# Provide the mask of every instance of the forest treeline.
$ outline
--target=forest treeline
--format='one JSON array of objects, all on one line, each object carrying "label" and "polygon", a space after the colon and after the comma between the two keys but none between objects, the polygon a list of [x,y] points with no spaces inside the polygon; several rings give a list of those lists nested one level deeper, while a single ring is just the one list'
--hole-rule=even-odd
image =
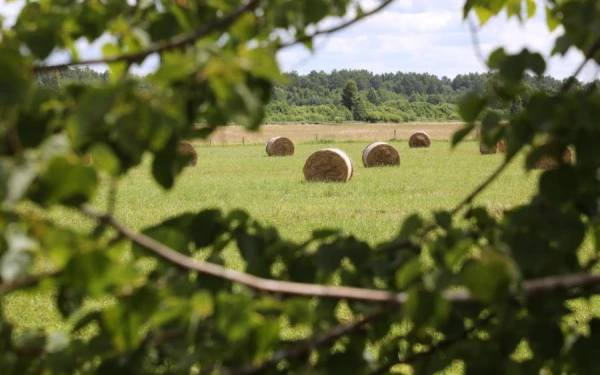
[{"label": "forest treeline", "polygon": [[[330,73],[313,71],[308,74],[300,74],[294,71],[284,73],[285,84],[276,84],[271,102],[267,106],[265,123],[336,123],[350,121],[381,122],[442,121],[458,121],[459,117],[456,104],[465,93],[474,90],[489,90],[494,77],[493,73],[478,73],[460,74],[453,78],[441,77],[425,73],[405,73],[401,72],[376,74],[366,70],[334,70]],[[527,75],[522,95],[517,101],[510,103],[491,103],[488,110],[497,111],[503,118],[520,108],[531,92],[541,90],[552,92],[556,91],[564,81],[548,76],[536,77]],[[38,82],[55,89],[68,82],[87,81],[108,81],[108,72],[100,72],[87,68],[72,68],[64,70],[40,73]],[[344,89],[352,91],[352,102],[344,104],[343,95]],[[142,77],[138,77],[141,89],[152,90],[151,85]]]}]

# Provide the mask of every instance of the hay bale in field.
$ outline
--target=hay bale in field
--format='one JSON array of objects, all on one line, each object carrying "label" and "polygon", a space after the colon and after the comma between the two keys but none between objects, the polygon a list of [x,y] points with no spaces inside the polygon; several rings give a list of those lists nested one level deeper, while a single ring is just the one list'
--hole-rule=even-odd
[{"label": "hay bale in field", "polygon": [[336,148],[326,148],[315,152],[308,157],[303,168],[303,173],[307,181],[321,181],[344,182],[350,180],[354,174],[353,170],[354,170],[351,160],[345,152]]},{"label": "hay bale in field", "polygon": [[195,166],[197,162],[197,153],[195,147],[191,144],[189,142],[181,141],[178,146],[178,151],[179,153],[188,157],[188,161],[187,166]]},{"label": "hay bale in field", "polygon": [[429,136],[426,132],[422,131],[418,131],[414,133],[413,133],[409,139],[409,145],[411,148],[422,147],[426,148],[430,147],[431,141]]},{"label": "hay bale in field", "polygon": [[506,144],[504,140],[500,140],[494,147],[495,148],[491,148],[483,144],[480,144],[480,153],[485,155],[486,154],[506,153]]},{"label": "hay bale in field", "polygon": [[[554,159],[548,156],[544,156],[535,164],[534,169],[553,169],[558,167],[558,162]],[[567,148],[563,153],[562,157],[562,161],[566,164],[572,164],[573,160],[572,151]]]},{"label": "hay bale in field", "polygon": [[270,139],[266,144],[266,151],[269,156],[293,156],[295,148],[293,142],[289,139],[285,137],[278,136]]},{"label": "hay bale in field", "polygon": [[391,166],[400,166],[400,157],[398,151],[394,147],[389,144],[385,142],[374,142],[365,148],[363,152],[362,159],[364,167]]}]

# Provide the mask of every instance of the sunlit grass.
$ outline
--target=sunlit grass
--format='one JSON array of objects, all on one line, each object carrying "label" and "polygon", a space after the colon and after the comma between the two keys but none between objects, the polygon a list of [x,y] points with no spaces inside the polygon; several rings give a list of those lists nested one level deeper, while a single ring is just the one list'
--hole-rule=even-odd
[{"label": "sunlit grass", "polygon": [[[296,241],[305,241],[316,227],[343,228],[345,233],[355,235],[373,245],[394,238],[404,218],[415,212],[428,216],[433,210],[450,210],[469,193],[502,162],[504,155],[480,155],[476,142],[466,142],[453,151],[447,141],[434,141],[430,149],[409,149],[406,141],[390,142],[400,151],[401,167],[365,168],[361,162],[362,152],[369,142],[316,144],[296,144],[296,154],[291,157],[267,157],[263,145],[197,146],[198,165],[185,170],[172,190],[166,191],[152,179],[148,160],[120,181],[118,187],[116,217],[129,226],[140,229],[184,212],[193,212],[208,208],[219,208],[226,212],[239,208],[243,209],[262,224],[276,226],[284,237]],[[14,294],[5,299],[6,315],[19,327],[45,327],[51,330],[66,329],[70,323],[62,321],[52,302],[52,290],[43,292]],[[528,201],[536,189],[538,172],[525,172],[520,157],[475,202],[499,211]],[[307,157],[313,152],[324,147],[339,147],[349,154],[356,169],[354,177],[348,183],[308,183],[303,180],[302,167]],[[91,222],[75,212],[59,209],[52,213],[61,223],[78,228],[89,228]],[[92,204],[101,210],[107,206],[107,188],[103,187]],[[231,258],[230,266],[239,267],[239,259]]]}]

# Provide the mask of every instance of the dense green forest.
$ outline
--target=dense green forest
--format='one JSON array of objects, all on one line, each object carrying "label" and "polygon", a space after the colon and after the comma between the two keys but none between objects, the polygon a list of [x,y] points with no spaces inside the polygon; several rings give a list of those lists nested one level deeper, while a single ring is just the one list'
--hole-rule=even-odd
[{"label": "dense green forest", "polygon": [[[459,121],[456,104],[465,93],[474,90],[487,91],[492,87],[494,73],[473,73],[457,75],[455,78],[441,77],[425,73],[391,73],[375,74],[366,70],[334,70],[330,73],[313,71],[305,75],[294,72],[284,73],[285,83],[276,85],[271,102],[267,106],[266,123],[336,123],[348,121],[383,122],[438,121]],[[548,76],[539,77],[527,76],[519,99],[510,103],[496,102],[490,104],[488,110],[496,111],[504,117],[519,109],[532,91],[540,90],[555,92],[564,81]],[[104,81],[108,79],[108,74],[87,68],[71,68],[66,70],[40,73],[38,79],[41,84],[54,88],[69,82],[86,81]],[[152,89],[143,77],[139,77],[140,86],[144,89]],[[344,102],[344,92],[345,88],[351,97]]]}]

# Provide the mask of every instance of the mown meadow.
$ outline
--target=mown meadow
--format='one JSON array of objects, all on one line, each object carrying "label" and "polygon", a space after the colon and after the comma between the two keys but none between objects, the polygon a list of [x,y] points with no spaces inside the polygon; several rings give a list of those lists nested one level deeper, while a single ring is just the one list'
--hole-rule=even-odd
[{"label": "mown meadow", "polygon": [[[294,157],[267,157],[263,144],[243,145],[197,145],[198,164],[183,171],[172,191],[166,191],[156,184],[150,174],[149,162],[134,170],[118,183],[115,216],[130,227],[141,229],[187,211],[197,211],[208,208],[217,208],[227,212],[236,209],[243,209],[265,226],[277,226],[284,237],[299,242],[307,239],[314,228],[343,228],[344,233],[351,234],[374,245],[390,239],[395,236],[404,218],[416,212],[426,215],[437,209],[451,209],[475,187],[501,162],[503,155],[480,155],[477,142],[466,142],[452,150],[448,141],[434,140],[429,149],[410,149],[406,140],[390,142],[401,154],[401,167],[365,168],[361,161],[362,152],[369,142],[314,143],[297,144]],[[538,171],[525,172],[520,158],[476,201],[499,213],[502,209],[526,202],[536,188]],[[308,183],[303,179],[302,168],[307,157],[313,152],[324,147],[339,147],[352,158],[355,169],[354,177],[348,183]],[[70,324],[61,320],[48,294],[13,294],[7,301],[9,317],[21,326],[42,325],[60,329]],[[93,223],[74,212],[58,210],[52,213],[65,225],[92,229]],[[104,210],[108,203],[108,183],[98,193],[93,206]],[[239,268],[242,260],[232,255],[227,261],[231,267]]]}]

